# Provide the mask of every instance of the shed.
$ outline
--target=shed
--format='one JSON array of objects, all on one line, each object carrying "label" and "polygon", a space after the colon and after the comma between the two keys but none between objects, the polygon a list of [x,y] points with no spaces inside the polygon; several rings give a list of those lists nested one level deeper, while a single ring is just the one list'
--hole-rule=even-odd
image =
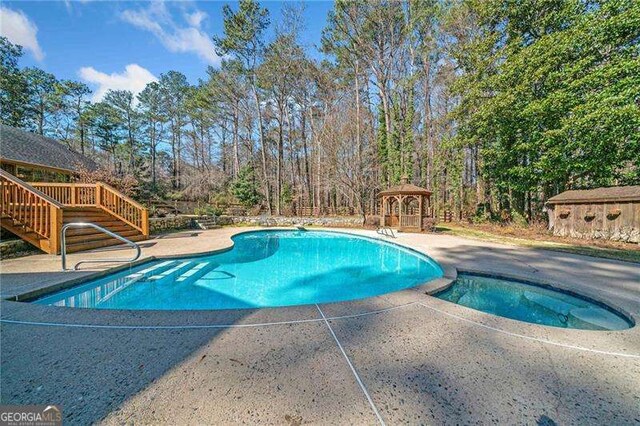
[{"label": "shed", "polygon": [[554,235],[593,239],[608,239],[612,240],[638,243],[640,239],[640,186],[619,186],[615,187],[603,187],[587,190],[571,190],[563,192],[547,200],[547,212],[549,216],[549,226],[553,231]]}]

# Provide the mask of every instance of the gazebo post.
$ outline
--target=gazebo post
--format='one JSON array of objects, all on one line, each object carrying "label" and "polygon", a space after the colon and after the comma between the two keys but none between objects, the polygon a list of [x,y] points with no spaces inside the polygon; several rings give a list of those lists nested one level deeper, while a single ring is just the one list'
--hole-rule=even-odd
[{"label": "gazebo post", "polygon": [[419,212],[418,210],[419,216],[419,229],[421,233],[423,229],[423,195],[420,195],[419,198]]},{"label": "gazebo post", "polygon": [[383,196],[382,199],[382,204],[380,214],[381,214],[380,223],[383,228],[385,225],[385,220],[387,208],[386,205],[386,196]]}]

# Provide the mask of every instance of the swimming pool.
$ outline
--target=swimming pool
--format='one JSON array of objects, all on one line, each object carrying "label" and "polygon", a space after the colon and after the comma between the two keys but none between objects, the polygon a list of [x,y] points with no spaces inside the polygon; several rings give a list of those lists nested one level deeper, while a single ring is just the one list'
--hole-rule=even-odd
[{"label": "swimming pool", "polygon": [[164,310],[231,309],[299,305],[360,299],[412,287],[443,276],[442,269],[435,261],[422,254],[395,244],[345,233],[318,231],[271,230],[242,233],[233,237],[234,247],[228,251],[207,256],[155,261],[38,299],[33,303],[78,308]]},{"label": "swimming pool", "polygon": [[436,297],[474,309],[517,320],[556,327],[595,330],[620,330],[629,328],[633,326],[632,322],[610,308],[595,302],[563,292],[548,288],[511,280],[467,274],[461,274],[451,287],[437,294]]}]

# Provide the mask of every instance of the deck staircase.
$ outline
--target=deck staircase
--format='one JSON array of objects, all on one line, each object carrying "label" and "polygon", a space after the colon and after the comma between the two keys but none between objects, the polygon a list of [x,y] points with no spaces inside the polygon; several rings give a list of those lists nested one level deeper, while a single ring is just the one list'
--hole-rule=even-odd
[{"label": "deck staircase", "polygon": [[[138,203],[109,186],[103,183],[84,184],[78,183],[27,183],[0,169],[0,202],[1,226],[28,242],[49,254],[57,254],[60,250],[60,231],[64,224],[75,222],[92,222],[132,241],[140,241],[149,237],[148,210]],[[74,252],[122,244],[120,241],[92,228],[75,228],[67,230],[67,252]]]}]

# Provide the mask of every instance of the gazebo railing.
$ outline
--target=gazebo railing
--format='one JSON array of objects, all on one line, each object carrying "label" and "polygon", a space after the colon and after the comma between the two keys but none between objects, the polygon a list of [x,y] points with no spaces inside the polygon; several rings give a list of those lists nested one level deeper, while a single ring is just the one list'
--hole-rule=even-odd
[{"label": "gazebo railing", "polygon": [[400,227],[413,228],[418,228],[420,227],[420,223],[421,217],[420,215],[401,215],[400,218]]}]

